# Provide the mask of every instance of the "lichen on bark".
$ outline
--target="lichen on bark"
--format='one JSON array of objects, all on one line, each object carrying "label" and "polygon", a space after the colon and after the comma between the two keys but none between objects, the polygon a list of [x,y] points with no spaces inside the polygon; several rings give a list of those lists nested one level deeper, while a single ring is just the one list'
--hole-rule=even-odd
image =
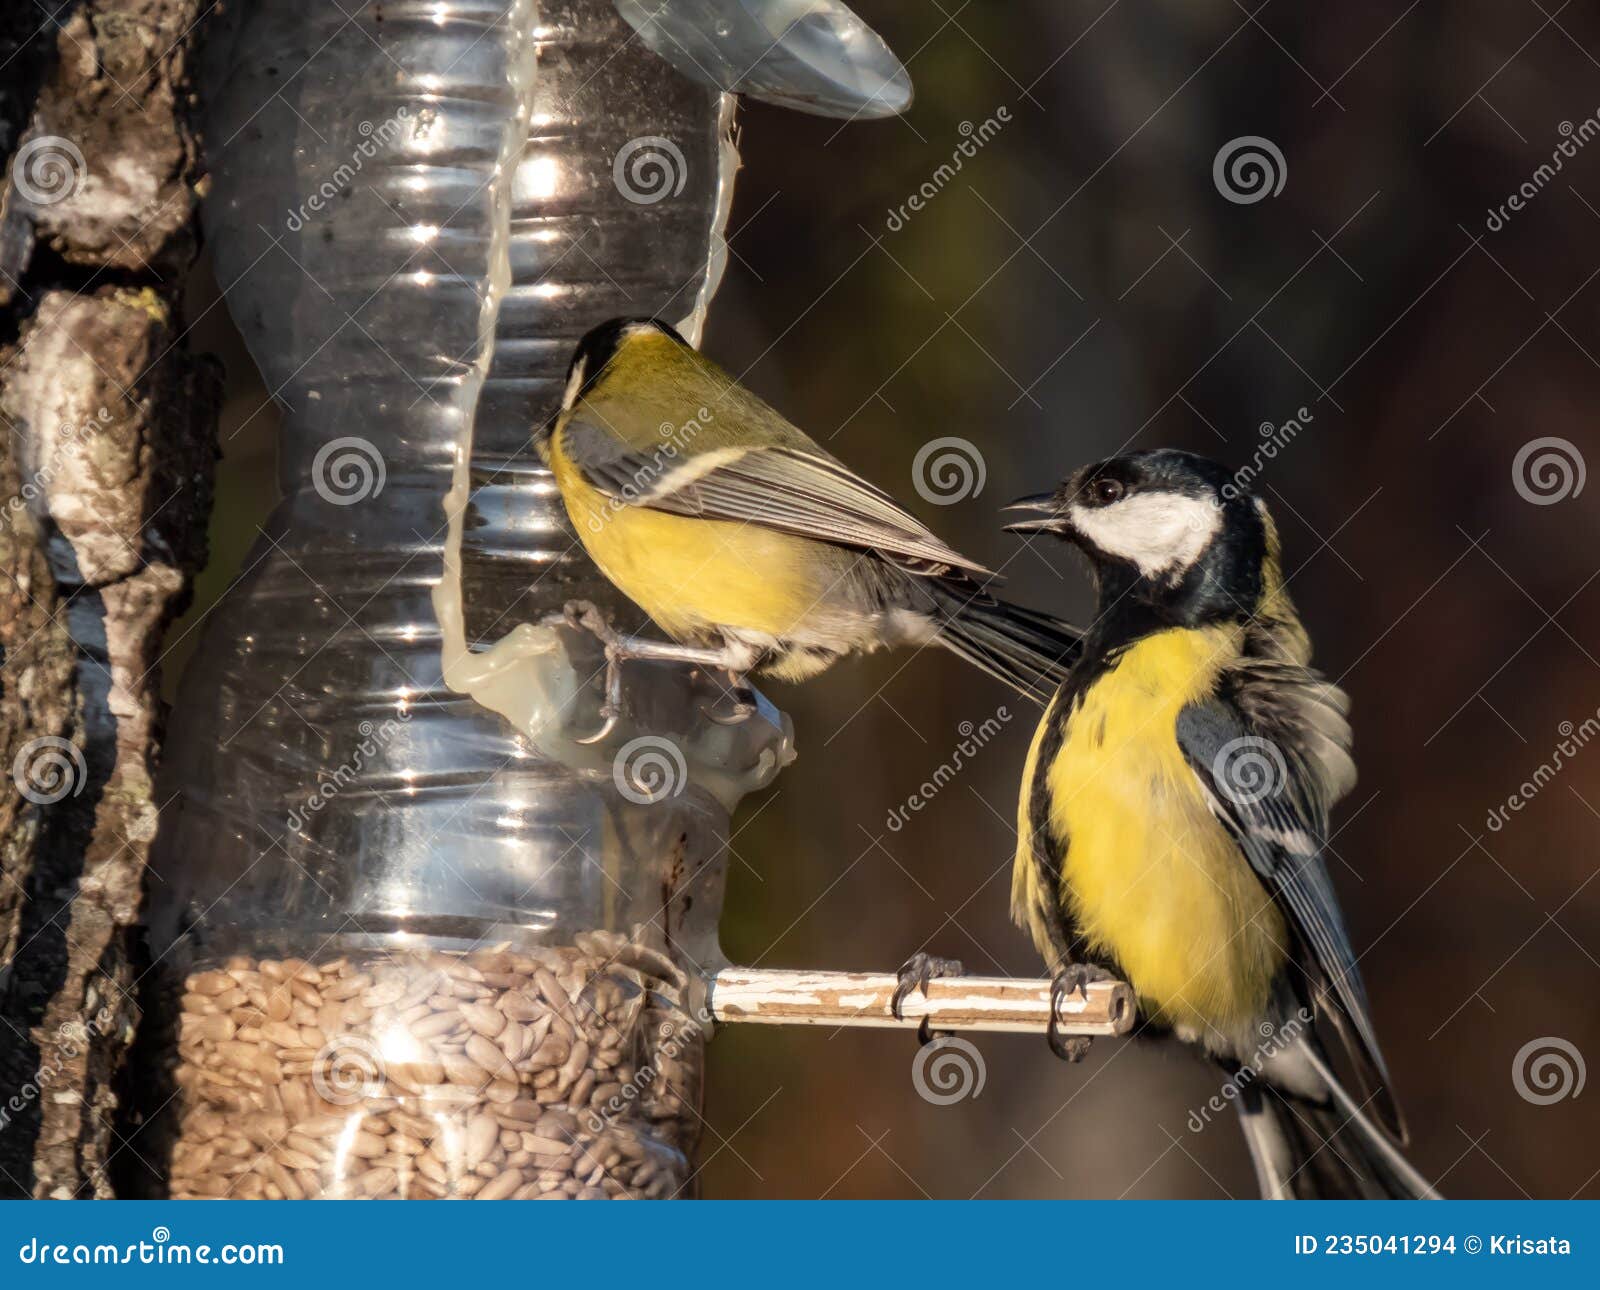
[{"label": "lichen on bark", "polygon": [[[195,0],[87,1],[41,29],[16,52],[34,97],[0,135],[7,170],[0,233],[6,288],[0,301],[0,770],[0,1195],[107,1196],[112,1189],[107,1166],[120,1148],[113,1083],[136,1024],[134,935],[157,810],[151,787],[160,731],[160,641],[203,560],[220,382],[215,365],[188,352],[181,312],[182,282],[195,250],[196,146],[186,120],[189,51],[204,7]],[[27,160],[64,157],[65,171],[26,172]]]}]

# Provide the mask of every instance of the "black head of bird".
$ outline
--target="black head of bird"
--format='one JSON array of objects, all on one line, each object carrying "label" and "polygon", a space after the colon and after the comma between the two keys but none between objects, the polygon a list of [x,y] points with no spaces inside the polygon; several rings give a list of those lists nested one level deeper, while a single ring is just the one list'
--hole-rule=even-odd
[{"label": "black head of bird", "polygon": [[1247,618],[1257,610],[1268,578],[1269,522],[1264,506],[1220,463],[1179,450],[1159,449],[1128,453],[1087,466],[1069,475],[1054,492],[1021,499],[1007,508],[1037,512],[1037,517],[1006,525],[1008,532],[1053,535],[1077,547],[1088,558],[1097,584],[1102,612],[1117,605],[1184,626]]}]

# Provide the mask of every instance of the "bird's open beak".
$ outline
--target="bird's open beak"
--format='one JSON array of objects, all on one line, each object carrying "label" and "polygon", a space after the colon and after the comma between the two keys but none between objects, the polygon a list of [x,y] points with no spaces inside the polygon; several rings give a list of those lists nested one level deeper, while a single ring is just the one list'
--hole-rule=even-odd
[{"label": "bird's open beak", "polygon": [[1044,493],[1018,499],[1003,507],[1002,511],[1028,511],[1045,513],[1041,518],[1018,521],[1005,525],[1003,531],[1011,533],[1022,533],[1055,532],[1060,528],[1056,514],[1054,494]]}]

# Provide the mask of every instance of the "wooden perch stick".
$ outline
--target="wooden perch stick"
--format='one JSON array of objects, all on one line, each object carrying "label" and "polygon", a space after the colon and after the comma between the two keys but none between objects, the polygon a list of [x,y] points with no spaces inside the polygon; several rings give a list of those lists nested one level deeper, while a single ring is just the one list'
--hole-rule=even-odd
[{"label": "wooden perch stick", "polygon": [[[969,976],[933,979],[926,995],[915,989],[903,1002],[904,1021],[894,1018],[890,1003],[898,978],[889,974],[736,968],[721,969],[710,980],[709,1007],[716,1022],[775,1025],[818,1025],[885,1028],[918,1026],[926,1016],[933,1030],[1044,1033],[1049,1020],[1051,987],[1048,981]],[[1074,994],[1060,1003],[1060,1034],[1094,1036],[1126,1034],[1134,1024],[1136,1011],[1131,987],[1121,981],[1100,981],[1086,985],[1087,998]]]}]

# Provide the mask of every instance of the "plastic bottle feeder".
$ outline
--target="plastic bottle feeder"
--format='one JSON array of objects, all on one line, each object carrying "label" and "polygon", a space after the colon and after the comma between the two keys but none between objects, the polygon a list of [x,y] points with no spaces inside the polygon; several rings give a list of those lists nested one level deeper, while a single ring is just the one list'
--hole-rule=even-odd
[{"label": "plastic bottle feeder", "polygon": [[[228,307],[282,412],[278,506],[235,584],[211,613],[172,722],[152,892],[151,943],[163,966],[175,1097],[168,1109],[169,1186],[174,1197],[655,1197],[684,1191],[697,1134],[703,1040],[711,1019],[883,1024],[890,978],[720,972],[717,934],[730,815],[744,792],[766,785],[793,755],[788,721],[768,706],[738,725],[711,719],[729,701],[720,680],[677,665],[629,663],[620,719],[601,740],[604,660],[597,640],[557,620],[569,599],[625,608],[583,556],[529,438],[557,407],[574,341],[615,314],[661,314],[696,341],[721,274],[736,155],[730,137],[734,88],[837,114],[880,115],[910,101],[903,68],[842,5],[718,4],[622,5],[641,41],[606,0],[390,0],[347,12],[318,0],[244,0],[210,22],[204,83],[211,190],[205,217]],[[1043,983],[1020,983],[997,1023],[981,983],[937,982],[906,1023],[931,1010],[944,1026],[1039,1026]],[[696,31],[707,41],[700,84],[651,51]]]}]

